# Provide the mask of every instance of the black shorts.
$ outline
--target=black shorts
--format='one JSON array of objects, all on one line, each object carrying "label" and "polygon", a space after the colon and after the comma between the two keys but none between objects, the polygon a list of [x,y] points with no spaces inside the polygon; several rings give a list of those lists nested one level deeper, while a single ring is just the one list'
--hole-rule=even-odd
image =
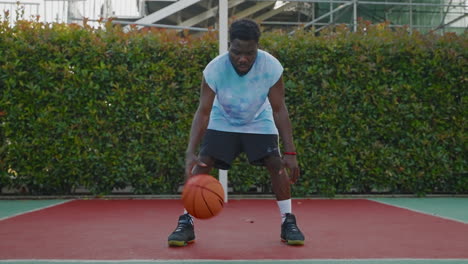
[{"label": "black shorts", "polygon": [[200,156],[209,156],[215,160],[214,168],[229,170],[232,162],[241,152],[245,152],[251,165],[255,165],[264,166],[264,158],[271,156],[279,157],[280,155],[278,144],[278,135],[270,134],[257,134],[243,133],[227,132],[208,129],[206,132],[202,141],[200,152]]}]

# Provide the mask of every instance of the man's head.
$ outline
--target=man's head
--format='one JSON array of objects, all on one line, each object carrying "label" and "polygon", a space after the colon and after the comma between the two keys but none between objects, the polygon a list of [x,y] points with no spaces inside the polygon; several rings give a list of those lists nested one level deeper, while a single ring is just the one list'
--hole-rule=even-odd
[{"label": "man's head", "polygon": [[229,31],[230,41],[229,54],[231,62],[239,75],[245,75],[250,69],[254,63],[257,55],[258,44],[261,33],[258,24],[252,20],[246,19],[240,19],[232,23]]}]

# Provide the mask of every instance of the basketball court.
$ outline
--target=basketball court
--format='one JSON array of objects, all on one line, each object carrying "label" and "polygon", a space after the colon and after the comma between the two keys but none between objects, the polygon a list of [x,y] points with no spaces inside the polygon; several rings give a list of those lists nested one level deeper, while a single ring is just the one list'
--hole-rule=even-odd
[{"label": "basketball court", "polygon": [[306,245],[298,247],[287,246],[279,240],[280,220],[276,202],[270,199],[231,199],[220,214],[212,219],[195,221],[197,241],[184,248],[171,248],[167,246],[167,237],[175,228],[177,219],[183,209],[180,199],[124,199],[58,200],[0,200],[0,263],[31,264],[72,263],[141,263],[312,263],[316,264],[347,263],[361,264],[366,263],[384,264],[389,263],[468,263],[468,198],[382,198],[378,199],[293,199],[293,210],[297,217],[299,226],[306,236]]}]

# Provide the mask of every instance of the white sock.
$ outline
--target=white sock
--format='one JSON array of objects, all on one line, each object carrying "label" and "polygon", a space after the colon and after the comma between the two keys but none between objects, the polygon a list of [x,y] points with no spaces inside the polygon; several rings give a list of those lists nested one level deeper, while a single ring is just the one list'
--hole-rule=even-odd
[{"label": "white sock", "polygon": [[284,222],[287,213],[292,213],[292,210],[291,199],[289,199],[285,200],[277,201],[277,202],[280,212],[282,220],[282,224]]},{"label": "white sock", "polygon": [[191,220],[192,226],[194,223],[194,219],[193,221],[194,217],[193,216],[189,214],[187,210],[184,208],[184,214],[188,214],[191,218]]}]

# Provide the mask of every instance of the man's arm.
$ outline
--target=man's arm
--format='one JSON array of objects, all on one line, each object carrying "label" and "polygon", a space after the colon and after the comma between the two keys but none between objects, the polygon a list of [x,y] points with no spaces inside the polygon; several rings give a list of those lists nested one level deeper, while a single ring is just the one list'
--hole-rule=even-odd
[{"label": "man's arm", "polygon": [[[285,92],[283,80],[281,75],[279,80],[270,88],[269,96],[269,100],[272,107],[274,120],[284,147],[284,152],[297,152],[293,140],[292,127],[287,108],[285,102]],[[291,170],[290,177],[292,182],[295,182],[299,178],[300,173],[297,160],[295,155],[284,155],[283,161],[285,166]]]},{"label": "man's arm", "polygon": [[194,116],[191,127],[189,141],[188,146],[186,151],[185,166],[185,171],[186,177],[192,176],[192,170],[195,165],[205,166],[207,165],[198,160],[198,158],[195,152],[207,128],[214,99],[215,98],[215,94],[205,81],[203,77],[200,94],[199,104]]}]

